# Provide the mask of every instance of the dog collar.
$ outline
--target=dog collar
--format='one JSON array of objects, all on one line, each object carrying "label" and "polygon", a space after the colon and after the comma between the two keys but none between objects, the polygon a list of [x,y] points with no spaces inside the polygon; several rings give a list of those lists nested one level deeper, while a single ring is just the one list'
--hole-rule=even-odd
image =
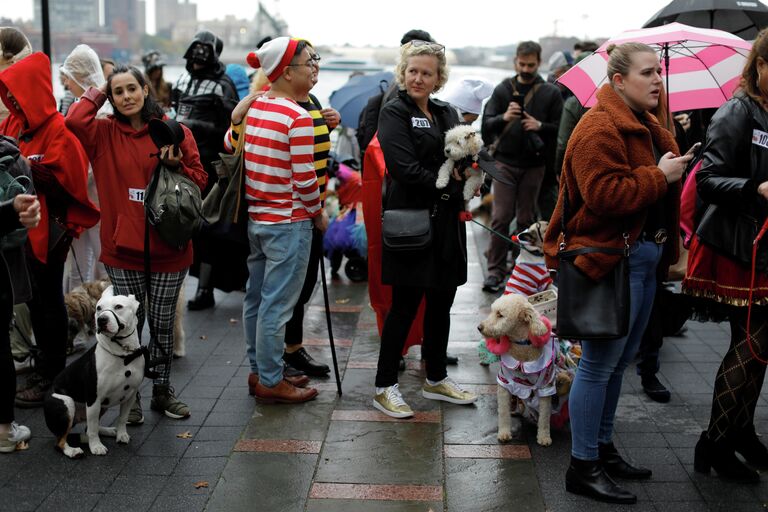
[{"label": "dog collar", "polygon": [[512,342],[517,345],[526,346],[531,345],[531,341],[528,339],[523,339],[519,340],[516,340]]},{"label": "dog collar", "polygon": [[136,331],[136,329],[135,329],[128,334],[124,336],[115,336],[110,338],[111,341],[116,342],[121,341],[130,337],[134,335]]}]

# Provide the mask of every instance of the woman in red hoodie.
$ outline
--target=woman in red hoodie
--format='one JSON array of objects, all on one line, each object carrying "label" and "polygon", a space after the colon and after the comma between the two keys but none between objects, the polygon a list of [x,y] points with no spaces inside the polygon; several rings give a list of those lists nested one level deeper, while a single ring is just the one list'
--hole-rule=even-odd
[{"label": "woman in red hoodie", "polygon": [[[163,110],[149,94],[149,87],[143,74],[137,68],[121,66],[115,69],[102,89],[90,88],[68,112],[66,123],[83,145],[92,165],[102,211],[100,236],[102,246],[101,259],[118,294],[135,294],[142,304],[138,314],[139,326],[143,326],[146,289],[143,260],[145,219],[143,200],[144,191],[158,163],[157,150],[148,133],[148,120],[164,117]],[[162,241],[154,228],[150,228],[151,290],[149,308],[149,319],[157,336],[159,346],[152,346],[152,359],[172,352],[175,308],[180,289],[192,260],[191,244],[180,250]],[[160,160],[167,166],[187,175],[201,188],[205,185],[207,176],[200,162],[197,146],[190,131],[183,126],[185,138],[177,155],[169,145],[161,149]],[[170,366],[169,362],[156,367],[161,376],[154,381],[151,408],[176,420],[190,416],[189,407],[177,399],[169,383]],[[143,416],[138,396],[128,420],[129,424],[143,424]],[[98,119],[95,114],[108,98],[114,109],[114,115]]]},{"label": "woman in red hoodie", "polygon": [[99,211],[87,197],[87,157],[74,135],[64,126],[64,119],[57,110],[52,88],[51,63],[43,53],[34,53],[15,63],[0,73],[0,98],[10,113],[0,126],[0,133],[17,139],[20,152],[29,165],[40,204],[41,218],[39,225],[28,232],[27,264],[33,287],[32,300],[28,302],[35,338],[40,350],[36,369],[16,395],[16,405],[20,407],[40,407],[53,380],[66,364],[67,313],[65,307],[62,286],[64,263],[73,238],[99,221]]}]

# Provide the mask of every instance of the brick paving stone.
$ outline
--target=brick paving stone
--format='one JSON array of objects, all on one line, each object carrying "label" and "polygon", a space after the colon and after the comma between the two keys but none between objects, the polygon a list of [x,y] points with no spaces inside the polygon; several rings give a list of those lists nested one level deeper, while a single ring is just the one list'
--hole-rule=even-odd
[{"label": "brick paving stone", "polygon": [[318,441],[277,440],[273,439],[266,440],[250,439],[244,439],[237,442],[235,446],[235,451],[240,452],[288,453],[319,454],[322,447],[322,442]]},{"label": "brick paving stone", "polygon": [[444,510],[442,500],[429,502],[421,501],[416,502],[412,501],[379,501],[324,499],[309,499],[307,503],[307,512],[358,512],[363,510],[381,512],[441,512]]},{"label": "brick paving stone", "polygon": [[442,486],[414,485],[367,484],[314,483],[310,491],[310,499],[342,499],[367,500],[426,501],[432,501],[441,499],[443,494]]},{"label": "brick paving stone", "polygon": [[518,460],[531,458],[530,450],[527,445],[445,445],[444,452],[447,458],[493,459],[514,459]]}]

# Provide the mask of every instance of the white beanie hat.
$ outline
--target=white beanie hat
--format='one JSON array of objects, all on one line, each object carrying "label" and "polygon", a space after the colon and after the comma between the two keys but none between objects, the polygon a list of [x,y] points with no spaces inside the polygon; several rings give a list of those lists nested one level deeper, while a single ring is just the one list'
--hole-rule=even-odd
[{"label": "white beanie hat", "polygon": [[494,86],[485,79],[478,77],[466,77],[459,82],[449,85],[442,99],[456,107],[463,113],[481,114],[482,109],[482,102],[493,93]]},{"label": "white beanie hat", "polygon": [[279,37],[267,42],[260,48],[254,52],[249,53],[246,60],[250,66],[257,69],[262,68],[271,83],[277,80],[284,70],[290,63],[294,56],[299,40],[287,37]]}]

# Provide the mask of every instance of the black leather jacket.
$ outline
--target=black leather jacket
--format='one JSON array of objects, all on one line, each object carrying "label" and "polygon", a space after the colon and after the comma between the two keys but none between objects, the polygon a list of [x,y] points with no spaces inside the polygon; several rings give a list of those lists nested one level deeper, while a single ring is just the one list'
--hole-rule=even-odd
[{"label": "black leather jacket", "polygon": [[[702,166],[696,175],[698,193],[703,203],[703,213],[696,234],[710,246],[744,264],[749,265],[751,261],[752,242],[768,214],[768,201],[757,193],[758,184],[768,180],[768,114],[753,100],[741,92],[721,107],[712,119],[708,131]],[[768,268],[768,241],[763,240],[758,248],[757,268],[764,271]]]}]

